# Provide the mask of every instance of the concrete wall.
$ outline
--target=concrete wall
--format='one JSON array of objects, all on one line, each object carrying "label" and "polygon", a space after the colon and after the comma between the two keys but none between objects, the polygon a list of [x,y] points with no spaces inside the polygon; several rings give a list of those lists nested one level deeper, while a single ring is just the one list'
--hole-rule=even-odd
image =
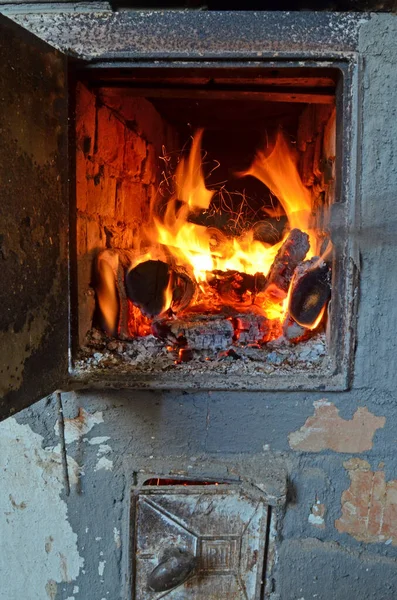
[{"label": "concrete wall", "polygon": [[395,255],[397,126],[395,97],[397,86],[397,19],[389,15],[373,15],[360,25],[358,49],[365,54],[360,81],[359,125],[364,142],[360,156],[359,184],[361,281],[355,376],[352,390],[342,393],[233,393],[113,392],[64,395],[68,460],[72,492],[66,498],[63,484],[55,400],[45,400],[0,424],[0,538],[3,544],[0,559],[0,599],[113,600],[127,597],[129,491],[139,469],[168,472],[175,464],[200,465],[201,460],[225,458],[248,462],[259,455],[265,463],[275,458],[282,460],[289,472],[289,500],[278,542],[278,560],[274,574],[274,599],[295,600],[393,599],[397,594],[397,467],[395,341],[396,322],[395,295],[397,272]]}]

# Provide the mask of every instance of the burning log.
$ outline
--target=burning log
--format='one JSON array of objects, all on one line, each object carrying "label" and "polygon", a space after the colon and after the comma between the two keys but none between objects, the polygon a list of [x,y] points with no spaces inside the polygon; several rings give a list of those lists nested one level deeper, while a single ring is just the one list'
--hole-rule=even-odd
[{"label": "burning log", "polygon": [[139,264],[135,267],[127,272],[125,282],[128,297],[134,305],[138,306],[144,315],[151,317],[157,316],[169,308],[175,313],[186,309],[192,301],[196,293],[196,284],[183,267],[173,267],[162,261],[148,260]]},{"label": "burning log", "polygon": [[331,294],[331,275],[329,266],[322,259],[316,258],[303,263],[296,268],[291,284],[291,294],[289,302],[289,313],[295,322],[302,326],[313,330],[320,322],[325,306],[329,299]]},{"label": "burning log", "polygon": [[172,278],[171,282],[172,296],[172,300],[171,307],[173,312],[176,313],[183,311],[195,300],[198,291],[197,286],[193,278],[192,278],[184,267],[174,266],[171,273]]},{"label": "burning log", "polygon": [[164,306],[165,300],[165,296],[170,280],[170,268],[168,264],[162,261],[157,260],[148,260],[139,264],[135,267],[127,272],[125,279],[125,284],[128,297],[134,305],[138,306],[144,315],[151,317],[157,316],[168,306]]},{"label": "burning log", "polygon": [[[265,221],[259,221],[254,224],[252,228],[253,239],[261,242],[265,244],[275,244],[279,241],[281,237],[281,233],[269,219]],[[285,225],[285,217],[282,221],[280,217],[279,222]],[[275,224],[278,224],[277,220]]]},{"label": "burning log", "polygon": [[211,253],[224,256],[228,254],[227,250],[230,245],[230,241],[224,232],[214,227],[208,227],[207,232],[209,244],[211,251]]},{"label": "burning log", "polygon": [[248,314],[238,315],[232,319],[235,332],[235,339],[241,344],[254,344],[260,342],[265,342],[278,337],[281,335],[281,322],[277,319],[269,319],[263,316],[264,315]]},{"label": "burning log", "polygon": [[251,275],[235,271],[223,271],[215,270],[207,274],[207,280],[210,286],[215,289],[224,302],[232,304],[252,304],[252,297],[265,288],[266,280],[265,276],[261,273]]},{"label": "burning log", "polygon": [[128,335],[128,305],[125,291],[124,280],[124,264],[127,260],[126,256],[126,252],[113,250],[103,250],[97,257],[95,265],[95,289],[97,298],[98,316],[101,326],[108,335],[116,336],[119,333],[121,337]]},{"label": "burning log", "polygon": [[297,267],[291,282],[291,292],[288,309],[288,314],[283,325],[283,334],[289,341],[296,342],[301,340],[317,327],[321,321],[325,307],[331,295],[330,272],[330,267],[321,258],[315,257],[310,260],[302,263]]},{"label": "burning log", "polygon": [[230,320],[223,318],[203,318],[191,316],[189,319],[165,319],[153,323],[152,328],[152,334],[163,339],[165,338],[175,347],[183,347],[198,350],[225,350],[233,343],[234,329]]},{"label": "burning log", "polygon": [[295,270],[299,263],[303,261],[310,247],[309,238],[307,234],[298,229],[292,229],[277,254],[267,277],[266,287],[265,291],[276,298],[281,299],[286,298],[290,283]]}]

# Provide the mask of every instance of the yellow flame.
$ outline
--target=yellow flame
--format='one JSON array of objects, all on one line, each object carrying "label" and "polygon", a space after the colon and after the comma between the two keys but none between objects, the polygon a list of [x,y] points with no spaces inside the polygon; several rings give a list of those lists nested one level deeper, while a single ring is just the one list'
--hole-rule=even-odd
[{"label": "yellow flame", "polygon": [[163,312],[167,310],[171,307],[173,297],[173,293],[172,276],[170,276],[168,284],[164,292],[163,305]]},{"label": "yellow flame", "polygon": [[308,233],[310,241],[310,249],[306,259],[310,258],[315,254],[317,242],[316,232],[311,227],[311,203],[310,192],[304,185],[300,177],[297,166],[297,160],[292,149],[282,133],[278,132],[274,148],[267,157],[263,150],[258,151],[250,168],[244,175],[251,175],[263,182],[278,199],[284,210],[289,222],[291,229],[296,228]]},{"label": "yellow flame", "polygon": [[198,130],[193,138],[191,150],[187,161],[183,158],[180,162],[176,171],[176,183],[178,199],[186,203],[191,210],[198,208],[203,209],[208,209],[214,192],[206,189],[202,170],[201,151],[201,143],[203,130]]},{"label": "yellow flame", "polygon": [[[181,160],[175,174],[176,190],[164,209],[160,210],[159,198],[152,198],[149,219],[140,232],[141,238],[136,241],[137,257],[133,266],[149,258],[170,262],[170,255],[176,264],[184,267],[193,275],[200,289],[208,287],[208,272],[215,270],[227,271],[233,270],[252,275],[259,273],[267,275],[276,255],[288,233],[277,244],[271,245],[255,240],[253,229],[238,237],[225,238],[220,246],[214,250],[213,232],[206,227],[188,221],[192,214],[209,208],[214,192],[206,187],[202,168],[201,145],[203,131],[199,130],[194,136],[189,156]],[[290,229],[297,228],[307,233],[310,239],[310,249],[306,258],[312,257],[317,249],[317,237],[312,225],[311,202],[310,193],[300,178],[295,153],[281,132],[277,136],[274,147],[268,156],[263,149],[258,151],[250,168],[242,176],[253,176],[265,184],[278,199],[287,217]],[[98,265],[103,277],[103,293],[99,303],[108,331],[115,330],[118,313],[117,292],[111,281],[111,273],[105,265]],[[288,310],[288,297],[279,303],[266,298],[260,307],[267,318],[283,320]],[[171,278],[164,295],[164,310],[168,309],[172,303]],[[145,257],[139,253],[142,240],[149,249]],[[280,207],[266,211],[270,214],[280,216]]]},{"label": "yellow flame", "polygon": [[[210,241],[211,234],[206,227],[189,222],[188,217],[196,208],[207,209],[214,193],[206,188],[201,165],[201,146],[202,130],[194,136],[190,154],[187,161],[182,160],[176,172],[177,192],[168,204],[163,219],[153,216],[156,240],[167,247],[178,263],[192,267],[195,278],[199,282],[205,281],[207,272],[215,269],[224,270],[235,270],[249,274],[262,273],[267,274],[280,247],[282,242],[273,246],[254,240],[252,230],[239,238],[231,238],[224,245],[221,256],[211,252]],[[301,182],[295,164],[284,177],[296,177],[298,180],[294,187],[302,192],[303,201],[306,202],[308,192]],[[248,173],[260,178],[259,161],[263,158],[259,152],[254,165]],[[283,204],[288,217],[290,212],[302,210],[291,200]],[[287,155],[285,165],[281,165],[280,176],[284,169],[292,164]],[[297,226],[297,219],[293,218],[293,227]],[[274,152],[279,153],[277,143]],[[266,164],[261,171],[267,172]],[[303,225],[305,230],[307,218]]]}]

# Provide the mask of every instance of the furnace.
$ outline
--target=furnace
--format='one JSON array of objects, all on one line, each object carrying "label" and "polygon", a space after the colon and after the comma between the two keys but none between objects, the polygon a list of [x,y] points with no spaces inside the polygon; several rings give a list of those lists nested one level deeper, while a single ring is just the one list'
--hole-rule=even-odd
[{"label": "furnace", "polygon": [[331,210],[341,199],[342,146],[337,137],[343,136],[343,69],[339,64],[329,67],[280,66],[271,69],[265,61],[261,66],[169,68],[104,69],[80,75],[75,92],[75,111],[76,191],[76,252],[78,337],[74,366],[78,377],[124,376],[153,385],[186,386],[186,374],[197,387],[282,386],[283,378],[329,376],[336,367],[332,328],[340,329],[343,316],[330,291],[343,279],[343,245],[331,241]]},{"label": "furnace", "polygon": [[[64,27],[56,15],[48,22],[32,14],[30,27],[53,44],[44,48],[32,35],[21,45],[19,38],[29,36],[25,30],[13,31],[7,49],[25,56],[30,69],[20,101],[22,107],[30,93],[32,132],[40,123],[46,135],[36,160],[51,159],[51,178],[30,174],[30,163],[4,165],[7,172],[17,169],[19,182],[24,171],[31,193],[29,202],[19,192],[20,207],[6,213],[17,216],[27,230],[27,269],[14,285],[22,285],[23,311],[36,301],[49,325],[45,334],[45,350],[54,362],[54,380],[67,386],[175,389],[250,389],[254,390],[347,389],[352,372],[357,288],[357,253],[355,223],[355,129],[353,119],[358,59],[353,51],[356,16],[341,17],[346,26],[339,38],[333,24],[331,37],[326,14],[297,41],[290,40],[286,17],[268,17],[259,28],[257,19],[239,50],[232,41],[238,39],[236,12],[225,15],[230,27],[213,39],[219,14],[211,12],[210,50],[191,28],[176,27],[177,37],[161,37],[155,26],[136,42],[135,50],[123,46],[124,26],[141,13],[121,13],[103,21],[77,15]],[[187,17],[169,12],[151,17],[150,25]],[[68,59],[54,48],[76,44],[78,58]],[[25,137],[23,143],[34,149],[43,134]],[[40,293],[36,299],[31,293],[31,278],[38,282]],[[293,23],[308,26],[303,14],[296,13]],[[12,385],[18,387],[21,374],[17,368]],[[12,303],[13,291],[4,297],[5,304]],[[44,303],[38,299],[50,289],[50,295]],[[291,50],[278,54],[283,44]],[[14,361],[19,362],[17,343]]]},{"label": "furnace", "polygon": [[[362,597],[393,596],[396,546],[393,439],[395,378],[389,357],[393,355],[395,170],[394,116],[396,32],[395,15],[311,12],[120,11],[101,5],[68,7],[13,7],[12,20],[0,17],[0,180],[2,195],[0,254],[3,284],[0,288],[0,417],[11,416],[2,428],[6,461],[3,527],[16,539],[41,552],[26,552],[26,573],[36,575],[38,593],[65,597],[100,597],[258,600],[308,597],[345,598],[352,574]],[[13,576],[10,594],[19,597],[25,582]],[[19,552],[8,552],[15,573],[20,569]]]}]

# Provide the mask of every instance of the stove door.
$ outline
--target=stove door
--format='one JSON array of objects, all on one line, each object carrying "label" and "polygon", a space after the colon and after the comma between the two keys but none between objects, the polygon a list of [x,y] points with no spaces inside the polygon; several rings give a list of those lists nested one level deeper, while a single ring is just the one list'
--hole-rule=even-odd
[{"label": "stove door", "polygon": [[67,250],[68,228],[68,194],[66,57],[10,20],[0,15],[0,186],[1,194],[0,231],[0,419],[29,405],[60,387],[67,376],[68,340],[68,269]]},{"label": "stove door", "polygon": [[165,597],[170,600],[258,600],[262,598],[268,516],[269,508],[262,499],[252,498],[241,489],[221,486],[200,488],[177,486],[171,488],[140,490],[135,501],[134,525],[133,600],[158,600]]}]

